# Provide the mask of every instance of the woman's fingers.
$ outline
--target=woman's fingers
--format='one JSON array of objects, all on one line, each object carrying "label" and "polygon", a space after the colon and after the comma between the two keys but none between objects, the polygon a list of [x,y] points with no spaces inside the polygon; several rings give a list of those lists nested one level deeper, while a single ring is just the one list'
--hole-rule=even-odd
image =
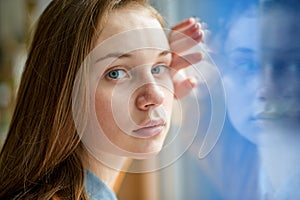
[{"label": "woman's fingers", "polygon": [[[174,88],[174,93],[175,91],[174,97],[178,99],[179,99],[189,94],[192,90],[197,84],[197,83],[196,79],[192,77],[184,79],[180,79],[180,78],[176,80],[176,79],[174,76],[175,80],[173,80]],[[178,72],[178,71],[187,67],[191,65],[200,61],[201,61],[202,57],[202,54],[200,53],[193,53],[180,57],[182,56],[177,56],[173,59],[172,64],[173,62],[172,66],[174,70],[174,75],[175,77]]]},{"label": "woman's fingers", "polygon": [[172,31],[171,35],[170,33],[169,41],[170,45],[171,45],[177,42],[178,41],[194,40],[195,42],[196,43],[201,42],[204,37],[204,31],[201,29],[200,24],[199,25],[198,23],[193,26],[183,31],[179,32]]},{"label": "woman's fingers", "polygon": [[171,28],[172,30],[179,31],[183,29],[185,29],[190,26],[194,24],[196,21],[196,19],[192,17],[190,18],[189,18],[175,25]]},{"label": "woman's fingers", "polygon": [[194,18],[190,18],[174,26],[169,36],[169,42],[171,50],[175,55],[179,54],[192,48],[202,41],[204,37],[204,32],[201,28],[201,24]]},{"label": "woman's fingers", "polygon": [[172,53],[172,61],[171,66],[174,70],[174,74],[173,79],[174,86],[175,98],[181,98],[185,96],[191,92],[193,88],[198,84],[195,78],[190,78],[176,79],[176,75],[178,71],[198,62],[202,60],[202,53],[198,51],[199,52],[191,52],[185,55],[184,56],[184,52],[193,48],[204,39],[204,31],[202,25],[197,18],[190,18],[172,27],[171,33],[169,35],[169,40],[170,46]]},{"label": "woman's fingers", "polygon": [[201,32],[203,31],[195,33],[192,37],[188,37],[186,36],[182,37],[182,39],[171,42],[170,45],[171,51],[176,54],[179,54],[192,48],[198,44],[202,39],[203,37],[203,33]]},{"label": "woman's fingers", "polygon": [[185,38],[191,38],[195,40],[197,40],[197,42],[201,41],[201,38],[199,41],[198,36],[202,34],[202,38],[204,34],[201,27],[202,27],[200,23],[195,20],[194,18],[189,18],[194,20],[192,20],[187,21],[190,23],[183,22],[184,25],[180,24],[177,26],[181,28],[172,28],[172,30],[170,34],[169,35],[169,43],[172,44],[172,43],[182,39]]},{"label": "woman's fingers", "polygon": [[[188,35],[187,36],[191,34],[190,32],[193,31],[198,31],[194,29],[196,29],[199,28],[195,19],[193,18],[188,18],[190,19],[186,20],[171,28],[171,32],[169,36],[169,40],[170,44],[172,42],[180,39],[186,35]],[[200,27],[201,29],[201,26]]]},{"label": "woman's fingers", "polygon": [[197,84],[197,82],[195,78],[188,78],[180,82],[174,82],[174,97],[177,99],[179,99],[189,94],[192,90]]},{"label": "woman's fingers", "polygon": [[173,55],[172,64],[171,62],[171,67],[176,71],[180,70],[198,62],[202,60],[202,56],[201,52],[197,52],[189,54],[183,56],[175,55]]}]

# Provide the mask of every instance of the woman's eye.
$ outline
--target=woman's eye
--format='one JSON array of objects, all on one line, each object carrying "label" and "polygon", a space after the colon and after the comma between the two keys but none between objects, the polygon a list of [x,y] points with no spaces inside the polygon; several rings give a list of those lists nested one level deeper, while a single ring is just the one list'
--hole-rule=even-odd
[{"label": "woman's eye", "polygon": [[260,66],[255,60],[246,58],[237,58],[239,59],[234,59],[231,63],[231,65],[236,72],[238,72],[246,74],[251,74],[257,72],[259,70]]},{"label": "woman's eye", "polygon": [[170,68],[166,65],[161,65],[163,64],[159,65],[158,65],[152,68],[151,71],[152,74],[161,74],[165,72],[165,71],[169,69]]},{"label": "woman's eye", "polygon": [[121,69],[114,69],[116,70],[112,70],[107,73],[107,77],[110,79],[114,79],[115,80],[124,78],[128,76],[125,70]]}]

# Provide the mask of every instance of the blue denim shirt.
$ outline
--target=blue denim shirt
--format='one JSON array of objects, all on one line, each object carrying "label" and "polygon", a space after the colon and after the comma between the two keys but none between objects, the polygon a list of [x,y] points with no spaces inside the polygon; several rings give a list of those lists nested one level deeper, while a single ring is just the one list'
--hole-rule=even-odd
[{"label": "blue denim shirt", "polygon": [[86,173],[85,186],[88,196],[89,199],[92,200],[117,200],[117,198],[114,192],[110,189],[94,174],[91,171],[87,170]]}]

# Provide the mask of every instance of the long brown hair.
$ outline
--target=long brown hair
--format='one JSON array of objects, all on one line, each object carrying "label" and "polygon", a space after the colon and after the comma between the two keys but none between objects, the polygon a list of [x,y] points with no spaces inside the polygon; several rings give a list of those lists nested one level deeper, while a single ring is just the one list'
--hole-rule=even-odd
[{"label": "long brown hair", "polygon": [[[15,110],[12,118],[8,134],[0,155],[0,199],[87,199],[84,184],[85,173],[83,164],[84,148],[77,133],[72,116],[72,90],[77,71],[85,58],[94,46],[97,35],[102,29],[104,23],[108,21],[107,16],[113,10],[134,2],[153,11],[144,0],[53,0],[42,14],[38,22],[29,53],[18,92]],[[157,12],[154,17],[160,18]]]}]

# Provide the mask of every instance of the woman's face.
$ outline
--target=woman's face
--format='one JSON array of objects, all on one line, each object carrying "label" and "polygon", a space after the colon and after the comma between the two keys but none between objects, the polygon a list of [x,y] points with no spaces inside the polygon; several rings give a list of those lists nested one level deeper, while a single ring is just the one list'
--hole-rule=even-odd
[{"label": "woman's face", "polygon": [[244,136],[254,142],[257,142],[258,137],[272,135],[278,131],[285,134],[299,128],[300,110],[299,104],[300,100],[300,41],[298,38],[300,31],[299,18],[289,12],[278,9],[263,14],[259,19],[256,17],[242,17],[233,24],[228,36],[225,47],[227,58],[229,63],[224,76],[224,83],[226,88],[228,103],[228,113],[231,120],[236,129]]},{"label": "woman's face", "polygon": [[[111,143],[124,151],[143,154],[154,153],[160,151],[169,128],[173,101],[173,83],[169,66],[171,62],[171,55],[168,49],[151,48],[151,40],[156,41],[161,40],[168,44],[165,34],[162,38],[154,34],[142,35],[134,32],[129,32],[134,29],[152,29],[163,30],[158,20],[152,17],[148,12],[141,8],[122,8],[111,13],[108,18],[109,19],[97,41],[97,44],[101,44],[108,39],[126,32],[131,34],[131,41],[127,41],[128,45],[138,45],[140,40],[149,42],[149,48],[146,48],[142,43],[140,48],[128,52],[124,51],[124,45],[118,49],[109,49],[113,51],[107,55],[101,55],[103,60],[114,57],[112,62],[107,65],[100,65],[99,67],[104,68],[104,72],[99,79],[95,96],[95,108],[98,121],[104,133]],[[113,42],[117,43],[122,42],[120,38]]]}]

